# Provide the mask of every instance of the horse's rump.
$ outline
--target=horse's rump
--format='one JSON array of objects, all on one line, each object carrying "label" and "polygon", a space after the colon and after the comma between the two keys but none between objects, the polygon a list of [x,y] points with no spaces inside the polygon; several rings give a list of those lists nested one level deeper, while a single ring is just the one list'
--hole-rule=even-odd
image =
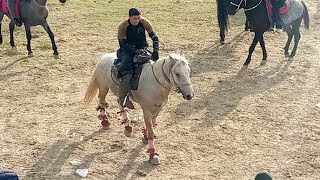
[{"label": "horse's rump", "polygon": [[304,12],[304,7],[301,0],[287,0],[290,5],[289,9],[287,13],[281,15],[281,18],[284,24],[289,24],[293,21],[301,17],[303,17],[302,16]]}]

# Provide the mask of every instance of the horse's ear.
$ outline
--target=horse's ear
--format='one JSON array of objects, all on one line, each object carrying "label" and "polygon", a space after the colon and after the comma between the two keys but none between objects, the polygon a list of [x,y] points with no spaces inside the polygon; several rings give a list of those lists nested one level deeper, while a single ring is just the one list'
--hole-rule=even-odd
[{"label": "horse's ear", "polygon": [[174,57],[173,58],[171,54],[169,54],[169,57],[170,61],[175,62],[176,60]]},{"label": "horse's ear", "polygon": [[185,57],[185,55],[183,51],[181,50],[179,54],[184,57]]}]

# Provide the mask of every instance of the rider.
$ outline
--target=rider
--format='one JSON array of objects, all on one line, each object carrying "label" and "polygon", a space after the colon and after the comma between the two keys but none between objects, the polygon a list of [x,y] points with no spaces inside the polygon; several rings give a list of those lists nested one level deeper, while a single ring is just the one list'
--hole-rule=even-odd
[{"label": "rider", "polygon": [[118,57],[121,61],[118,74],[120,78],[119,91],[119,103],[122,108],[127,107],[133,110],[134,106],[127,96],[130,89],[130,80],[133,74],[135,66],[133,62],[133,57],[136,55],[142,54],[148,46],[145,30],[153,42],[153,50],[151,60],[155,61],[159,59],[159,53],[158,55],[159,47],[159,42],[158,37],[151,24],[149,20],[141,16],[141,11],[137,8],[129,8],[129,18],[121,23],[118,28],[118,38],[120,47],[117,53]]},{"label": "rider", "polygon": [[17,12],[16,5],[16,0],[8,0],[8,7],[11,17],[14,21],[17,26],[20,27],[22,25],[22,21],[17,17],[17,13],[16,10]]},{"label": "rider", "polygon": [[276,28],[278,29],[282,29],[282,25],[283,25],[280,15],[280,8],[285,4],[285,0],[271,0],[272,8],[273,14],[272,19],[273,17],[273,23],[274,23]]}]

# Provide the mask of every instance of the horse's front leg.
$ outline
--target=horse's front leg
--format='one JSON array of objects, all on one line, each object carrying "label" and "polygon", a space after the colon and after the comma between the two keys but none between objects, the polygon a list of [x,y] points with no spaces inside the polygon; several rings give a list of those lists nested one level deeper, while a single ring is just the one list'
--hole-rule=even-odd
[{"label": "horse's front leg", "polygon": [[1,27],[2,29],[2,22],[4,14],[0,12],[0,46],[3,42],[2,33]]},{"label": "horse's front leg", "polygon": [[32,38],[31,34],[30,25],[25,23],[24,25],[26,34],[27,42],[28,57],[34,57],[34,55],[31,49],[31,38]]},{"label": "horse's front leg", "polygon": [[48,34],[50,38],[52,44],[52,48],[54,52],[53,53],[55,59],[59,59],[59,55],[56,44],[54,38],[54,34],[51,30],[47,21],[47,19],[42,25],[45,30]]},{"label": "horse's front leg", "polygon": [[260,38],[260,42],[259,40],[260,44],[260,45],[262,49],[263,54],[263,58],[260,65],[265,65],[266,64],[267,56],[267,51],[266,50],[264,38],[263,33],[261,37]]},{"label": "horse's front leg", "polygon": [[12,19],[9,24],[10,38],[10,44],[13,50],[17,49],[16,48],[14,41],[14,33],[15,23],[13,19]]},{"label": "horse's front leg", "polygon": [[249,53],[245,62],[243,66],[243,69],[246,69],[250,63],[251,62],[251,58],[254,50],[259,40],[260,34],[256,32],[255,31],[255,35],[252,43],[249,49]]},{"label": "horse's front leg", "polygon": [[154,145],[155,140],[155,136],[153,128],[152,113],[148,111],[143,111],[144,115],[144,120],[146,127],[146,132],[148,140],[148,148],[147,152],[149,155],[149,162],[152,164],[156,165],[160,164],[160,161],[158,153],[156,152],[155,143]]},{"label": "horse's front leg", "polygon": [[[120,118],[118,119],[122,120],[121,124],[124,125],[125,125],[124,133],[127,137],[131,137],[133,132],[133,129],[130,118],[129,117],[127,111],[128,113],[127,109],[126,109],[122,107],[118,113],[120,116]],[[119,106],[121,107],[120,104]]]}]

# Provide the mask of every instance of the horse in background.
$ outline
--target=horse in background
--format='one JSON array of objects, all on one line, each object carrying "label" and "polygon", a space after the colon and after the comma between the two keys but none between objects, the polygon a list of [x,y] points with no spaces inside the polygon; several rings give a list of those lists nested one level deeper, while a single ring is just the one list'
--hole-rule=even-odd
[{"label": "horse in background", "polygon": [[[218,23],[220,31],[220,42],[221,44],[225,44],[225,34],[228,30],[228,23],[229,23],[228,19],[227,2],[226,0],[217,0],[217,11]],[[247,20],[246,19],[245,26],[245,31],[248,31],[249,29],[249,24]]]},{"label": "horse in background", "polygon": [[[267,11],[267,7],[264,0],[258,0],[260,1],[252,0],[228,0],[228,14],[234,15],[242,8],[244,9],[246,17],[249,22],[250,28],[255,34],[253,41],[249,49],[249,53],[245,62],[243,68],[247,68],[251,60],[251,57],[257,43],[259,42],[262,49],[263,55],[261,65],[265,65],[267,58],[267,54],[263,34],[270,28],[270,24],[269,16]],[[280,16],[284,24],[283,27],[286,32],[288,36],[287,42],[284,48],[285,57],[289,57],[290,60],[295,56],[299,41],[301,37],[300,32],[300,26],[303,18],[305,28],[309,30],[309,17],[308,10],[304,2],[300,0],[287,0],[290,5],[287,13]],[[290,56],[288,51],[291,41],[294,36],[294,46]]]},{"label": "horse in background", "polygon": [[[155,136],[153,128],[156,124],[156,119],[159,113],[167,103],[169,94],[172,88],[176,88],[179,93],[181,93],[184,99],[189,100],[193,99],[194,93],[190,78],[190,70],[188,62],[184,56],[179,54],[171,54],[168,56],[160,59],[153,63],[148,63],[144,64],[141,72],[139,85],[137,90],[131,90],[130,99],[131,99],[139,104],[143,112],[144,120],[146,128],[143,129],[143,133],[144,137],[142,139],[144,144],[148,144],[149,161],[153,164],[160,164],[159,157],[156,151],[154,140]],[[84,101],[87,106],[95,98],[98,89],[99,104],[97,110],[100,110],[100,115],[98,116],[104,129],[108,129],[110,125],[110,115],[106,110],[108,106],[105,99],[110,89],[117,97],[119,93],[119,88],[114,70],[114,62],[117,57],[115,52],[103,55],[97,64],[92,76],[85,95]],[[130,137],[132,133],[131,121],[127,113],[127,109],[122,109],[119,105],[120,109],[120,118],[125,126],[124,132],[126,136]]]},{"label": "horse in background", "polygon": [[[28,57],[33,57],[34,55],[31,49],[31,33],[30,29],[32,25],[33,26],[41,25],[48,34],[50,38],[52,45],[53,52],[54,58],[58,59],[59,58],[59,54],[57,48],[54,38],[54,34],[50,28],[48,23],[46,19],[47,19],[48,15],[47,0],[21,0],[20,3],[20,16],[25,28],[27,43]],[[10,36],[10,44],[13,49],[17,49],[16,48],[14,41],[14,33],[15,23],[13,19],[12,18],[9,24]],[[11,16],[9,12],[1,12],[0,10],[0,44],[2,44],[3,40],[1,32],[1,26],[4,15],[5,15],[10,18]],[[58,0],[62,3],[64,3],[67,1],[65,0]]]}]

